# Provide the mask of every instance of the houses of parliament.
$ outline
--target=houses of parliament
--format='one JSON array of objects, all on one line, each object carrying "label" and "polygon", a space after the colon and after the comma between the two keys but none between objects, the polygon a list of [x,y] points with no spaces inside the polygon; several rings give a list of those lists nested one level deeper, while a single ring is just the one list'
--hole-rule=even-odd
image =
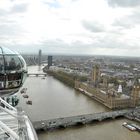
[{"label": "houses of parliament", "polygon": [[131,93],[127,94],[123,93],[122,87],[120,83],[117,88],[116,88],[112,82],[110,85],[109,81],[109,77],[106,75],[102,75],[100,71],[100,67],[97,65],[95,65],[91,73],[91,76],[89,81],[87,82],[83,82],[76,80],[75,83],[75,89],[76,89],[96,100],[107,107],[111,109],[118,109],[122,108],[135,107],[139,105],[140,103],[140,84],[137,78],[134,79],[134,83],[131,88],[129,92]]}]

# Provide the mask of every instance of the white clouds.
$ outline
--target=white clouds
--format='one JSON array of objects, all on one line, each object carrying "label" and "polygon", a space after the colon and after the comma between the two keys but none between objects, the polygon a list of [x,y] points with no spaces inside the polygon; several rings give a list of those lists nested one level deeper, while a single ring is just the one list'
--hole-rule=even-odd
[{"label": "white clouds", "polygon": [[[118,54],[131,55],[139,55],[140,35],[139,31],[140,27],[139,19],[140,15],[138,11],[140,9],[137,7],[133,8],[134,4],[131,4],[131,1],[127,0],[123,3],[119,0],[117,4],[114,0],[108,2],[107,0],[19,0],[0,0],[0,42],[6,46],[15,46],[15,49],[20,46],[24,47],[26,52],[33,49],[28,46],[34,46],[34,51],[37,51],[38,47],[43,48],[46,52],[71,53],[78,53],[80,48],[82,53],[91,54],[104,54],[111,54],[117,50]],[[137,53],[131,53],[131,48],[134,47],[138,49]],[[114,8],[109,6],[113,5],[118,5]],[[127,49],[128,54],[124,53]],[[29,47],[28,51],[25,46]],[[22,51],[24,50],[22,47]]]},{"label": "white clouds", "polygon": [[0,9],[5,9],[3,10],[9,9],[10,6],[11,8],[12,4],[9,0],[1,0],[0,3]]},{"label": "white clouds", "polygon": [[107,0],[110,5],[113,6],[127,7],[135,7],[140,5],[140,1],[138,0]]}]

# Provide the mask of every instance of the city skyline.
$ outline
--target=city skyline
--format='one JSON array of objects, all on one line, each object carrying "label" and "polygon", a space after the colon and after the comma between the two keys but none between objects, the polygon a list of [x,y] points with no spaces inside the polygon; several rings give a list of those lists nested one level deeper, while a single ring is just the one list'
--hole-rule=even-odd
[{"label": "city skyline", "polygon": [[86,55],[107,55],[130,56],[139,56],[140,48],[140,35],[139,31],[140,27],[140,22],[139,18],[140,14],[139,10],[140,6],[140,2],[136,0],[116,0],[74,0],[39,0],[0,0],[0,30],[0,46],[4,46],[17,51],[21,53],[34,53],[41,49],[44,53],[53,54],[70,54],[77,55],[75,54]]}]

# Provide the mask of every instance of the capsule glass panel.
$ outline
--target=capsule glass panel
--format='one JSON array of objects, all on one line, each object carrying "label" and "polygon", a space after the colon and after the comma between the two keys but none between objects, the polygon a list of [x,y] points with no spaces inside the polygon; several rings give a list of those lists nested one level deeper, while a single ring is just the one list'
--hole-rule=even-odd
[{"label": "capsule glass panel", "polygon": [[22,85],[24,81],[27,74],[27,70],[25,61],[24,61],[23,57],[16,52],[10,50],[6,48],[0,47],[0,96],[4,96],[8,94],[8,95],[17,92]]}]

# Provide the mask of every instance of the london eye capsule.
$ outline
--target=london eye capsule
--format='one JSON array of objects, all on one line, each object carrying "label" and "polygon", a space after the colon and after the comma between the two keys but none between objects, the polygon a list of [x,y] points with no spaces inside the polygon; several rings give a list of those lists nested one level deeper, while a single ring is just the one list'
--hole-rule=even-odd
[{"label": "london eye capsule", "polygon": [[19,91],[20,88],[23,84],[27,75],[27,70],[26,63],[22,56],[16,52],[10,50],[4,47],[0,47],[0,97],[4,97],[15,93]]}]

